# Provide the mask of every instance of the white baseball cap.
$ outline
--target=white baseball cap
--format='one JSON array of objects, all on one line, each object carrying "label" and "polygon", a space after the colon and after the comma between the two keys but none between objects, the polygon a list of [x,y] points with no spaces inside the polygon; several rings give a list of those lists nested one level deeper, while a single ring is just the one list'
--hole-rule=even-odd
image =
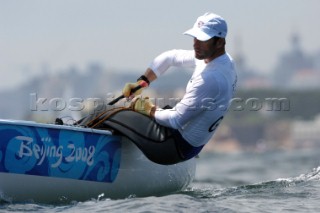
[{"label": "white baseball cap", "polygon": [[198,40],[202,41],[206,41],[210,39],[215,36],[218,37],[225,38],[227,34],[227,24],[225,20],[220,16],[216,14],[212,13],[205,13],[205,14],[199,17],[198,18],[193,27],[187,31],[182,34],[187,35],[188,35],[198,39]]}]

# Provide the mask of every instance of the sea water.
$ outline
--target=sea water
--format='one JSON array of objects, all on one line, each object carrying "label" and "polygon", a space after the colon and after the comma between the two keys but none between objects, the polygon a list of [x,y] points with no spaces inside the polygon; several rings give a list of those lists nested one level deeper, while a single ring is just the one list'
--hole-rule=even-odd
[{"label": "sea water", "polygon": [[85,213],[98,212],[184,212],[292,212],[320,212],[320,149],[314,149],[310,150],[279,151],[257,152],[221,153],[203,153],[197,160],[197,168],[196,177],[194,181],[186,190],[159,197],[149,197],[139,198],[132,195],[125,199],[120,199],[116,200],[95,198],[84,202],[75,202],[64,204],[54,204],[50,205],[46,204],[31,203],[8,203],[2,202],[0,205],[0,212],[87,212]]}]

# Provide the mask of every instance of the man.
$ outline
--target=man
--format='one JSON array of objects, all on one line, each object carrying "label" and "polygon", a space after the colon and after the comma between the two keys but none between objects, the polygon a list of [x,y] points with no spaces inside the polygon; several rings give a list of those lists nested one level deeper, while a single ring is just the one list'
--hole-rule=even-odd
[{"label": "man", "polygon": [[225,21],[221,16],[211,13],[207,13],[199,17],[193,27],[184,33],[194,38],[193,51],[183,50],[173,50],[165,52],[161,54],[153,60],[150,66],[142,76],[138,79],[136,83],[127,83],[123,89],[123,93],[125,97],[140,95],[143,88],[131,95],[131,90],[142,82],[149,84],[166,71],[169,67],[173,66],[190,67],[194,68],[193,74],[187,85],[185,94],[180,102],[172,109],[160,109],[155,106],[147,99],[137,99],[133,104],[133,110],[154,118],[157,123],[174,131],[176,136],[175,138],[181,157],[185,160],[189,159],[197,155],[213,135],[216,129],[226,112],[235,89],[237,79],[233,61],[231,57],[226,53],[225,49],[227,30],[227,25]]}]

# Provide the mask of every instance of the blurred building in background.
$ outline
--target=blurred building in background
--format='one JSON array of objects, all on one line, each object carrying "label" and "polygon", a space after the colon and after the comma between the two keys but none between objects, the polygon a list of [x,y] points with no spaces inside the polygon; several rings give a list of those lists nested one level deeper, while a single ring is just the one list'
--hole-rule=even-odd
[{"label": "blurred building in background", "polygon": [[320,88],[320,84],[318,83],[320,80],[320,50],[313,54],[309,54],[304,51],[301,45],[301,39],[298,33],[292,33],[290,40],[290,49],[282,53],[278,59],[273,70],[270,70],[267,74],[259,72],[257,69],[251,68],[247,65],[245,55],[242,51],[241,44],[241,40],[238,39],[236,43],[237,51],[234,57],[238,69],[239,77],[239,87],[246,89],[261,88],[268,88],[291,89],[297,90],[306,89],[315,89]]},{"label": "blurred building in background", "polygon": [[298,34],[294,33],[291,39],[291,49],[288,51],[282,54],[277,63],[273,73],[273,82],[276,87],[288,89],[310,89],[319,88],[320,70],[317,64],[317,60],[319,60],[316,55],[312,55],[306,54],[303,50],[301,46],[301,40]]}]

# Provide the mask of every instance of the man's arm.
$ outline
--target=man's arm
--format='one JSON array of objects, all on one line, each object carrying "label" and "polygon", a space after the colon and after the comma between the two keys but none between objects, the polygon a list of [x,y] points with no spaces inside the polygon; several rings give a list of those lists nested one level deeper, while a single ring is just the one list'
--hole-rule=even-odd
[{"label": "man's arm", "polygon": [[127,83],[123,89],[123,93],[125,97],[128,97],[132,95],[137,95],[141,94],[142,89],[139,90],[133,94],[131,94],[131,90],[137,86],[138,84],[139,86],[139,81],[147,81],[148,84],[153,81],[157,79],[157,76],[159,76],[165,72],[169,67],[174,66],[180,66],[191,67],[195,66],[195,64],[194,51],[182,50],[170,50],[172,51],[168,51],[164,52],[155,58],[145,72],[138,80],[138,82],[134,83]]}]

